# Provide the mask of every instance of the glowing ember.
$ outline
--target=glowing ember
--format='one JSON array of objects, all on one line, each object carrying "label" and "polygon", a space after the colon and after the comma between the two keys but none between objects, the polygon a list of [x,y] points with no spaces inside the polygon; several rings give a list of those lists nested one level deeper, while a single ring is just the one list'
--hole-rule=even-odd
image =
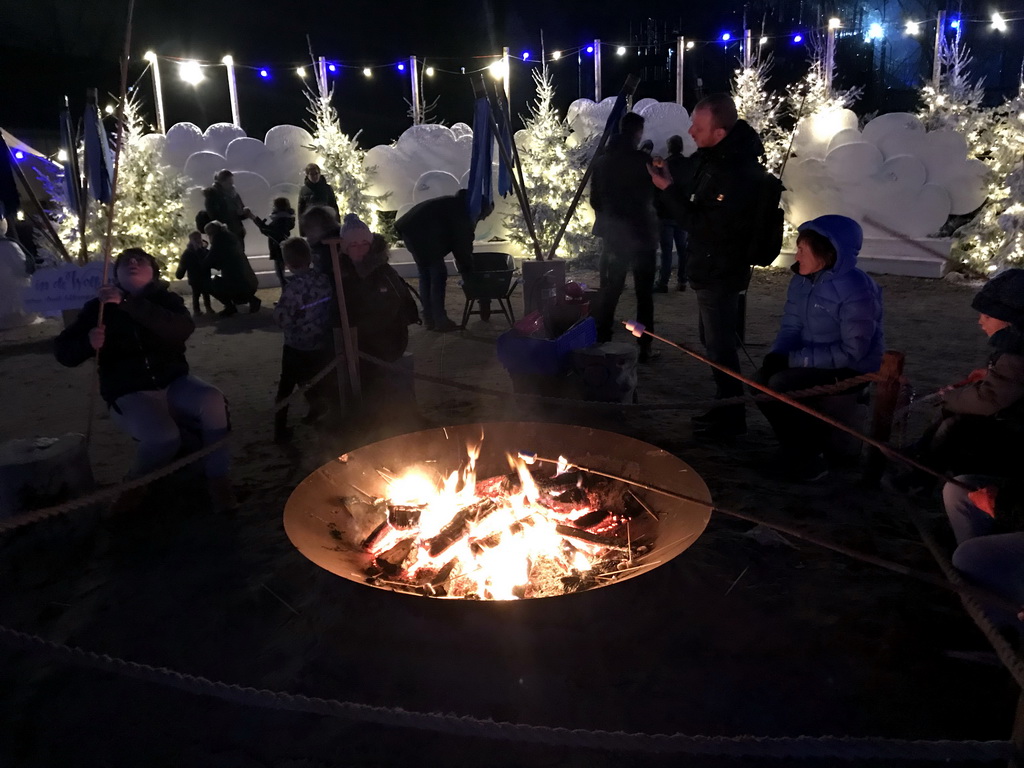
[{"label": "glowing ember", "polygon": [[[483,439],[467,447],[467,459],[461,470],[432,477],[417,469],[396,476],[378,469],[387,484],[387,499],[373,499],[374,511],[383,519],[361,545],[374,558],[366,576],[371,583],[431,595],[497,600],[558,595],[583,589],[632,566],[633,558],[650,550],[652,525],[638,526],[636,518],[645,514],[647,524],[657,520],[623,483],[582,474],[563,456],[555,467],[537,465],[535,455],[524,453],[508,457],[511,473],[477,481],[476,467]],[[644,536],[632,536],[631,522]]]}]

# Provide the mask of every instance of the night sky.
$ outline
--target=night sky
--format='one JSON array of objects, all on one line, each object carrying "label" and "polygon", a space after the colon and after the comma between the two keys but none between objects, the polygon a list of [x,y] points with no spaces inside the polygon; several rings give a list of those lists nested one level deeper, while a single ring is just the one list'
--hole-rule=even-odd
[{"label": "night sky", "polygon": [[[363,146],[394,140],[408,124],[409,78],[392,66],[375,69],[371,81],[361,75],[362,66],[394,64],[415,54],[437,68],[437,75],[425,81],[425,101],[440,97],[435,116],[444,122],[470,121],[471,87],[461,68],[469,72],[484,65],[507,44],[515,56],[527,50],[538,56],[543,28],[547,50],[571,50],[598,37],[607,42],[623,42],[649,17],[666,26],[671,37],[679,21],[679,4],[663,1],[645,3],[642,16],[621,2],[558,0],[455,2],[447,0],[428,2],[322,3],[257,0],[215,0],[208,3],[136,0],[129,83],[139,82],[136,94],[149,121],[155,122],[152,80],[141,57],[147,49],[167,57],[194,58],[216,64],[228,52],[236,60],[242,123],[250,135],[258,137],[275,124],[306,122],[305,101],[295,67],[309,62],[307,33],[317,54],[357,68],[342,68],[334,81],[337,105],[345,131],[363,130]],[[5,21],[0,56],[4,62],[4,96],[0,101],[0,124],[45,143],[44,133],[53,131],[64,94],[70,97],[75,112],[81,105],[86,87],[98,87],[102,103],[118,92],[118,63],[126,24],[128,0],[0,0],[0,17]],[[187,119],[201,126],[231,118],[224,68],[213,68],[198,88],[180,82],[174,63],[164,60],[162,68],[168,125]],[[584,53],[580,64],[570,55],[552,67],[561,108],[577,97],[593,95],[593,62]],[[706,20],[692,12],[684,25],[688,35],[711,35],[731,17],[739,29],[739,16],[726,10],[737,3],[721,3]],[[514,63],[512,110],[523,114],[533,94],[528,65]],[[606,50],[604,56],[604,95],[614,94],[632,66]],[[263,81],[256,72],[265,66],[271,77]],[[672,99],[673,93],[647,93]]]}]

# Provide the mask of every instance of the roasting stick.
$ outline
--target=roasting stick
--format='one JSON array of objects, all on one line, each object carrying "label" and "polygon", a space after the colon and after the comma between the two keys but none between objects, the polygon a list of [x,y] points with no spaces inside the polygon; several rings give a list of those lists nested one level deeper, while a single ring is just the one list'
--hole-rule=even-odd
[{"label": "roasting stick", "polygon": [[834,428],[849,434],[879,450],[882,454],[911,466],[945,483],[950,483],[968,491],[978,490],[976,488],[961,481],[937,471],[894,449],[885,443],[862,433],[814,409],[784,393],[778,392],[754,380],[711,360],[698,352],[646,329],[644,325],[635,321],[622,321],[624,326],[636,337],[640,338],[645,335],[669,345],[773,398],[804,412],[826,423]]},{"label": "roasting stick", "polygon": [[948,591],[971,596],[980,601],[994,605],[1011,612],[1015,615],[1021,612],[1021,606],[1001,596],[979,587],[968,585],[959,588],[943,578],[825,540],[782,524],[762,520],[744,513],[718,507],[710,501],[621,476],[579,465],[564,458],[554,459],[539,456],[535,453],[520,451],[518,456],[529,465],[538,462],[561,466],[564,470],[573,469],[614,480],[677,500],[693,503],[728,516],[764,526],[835,552],[900,574]]}]

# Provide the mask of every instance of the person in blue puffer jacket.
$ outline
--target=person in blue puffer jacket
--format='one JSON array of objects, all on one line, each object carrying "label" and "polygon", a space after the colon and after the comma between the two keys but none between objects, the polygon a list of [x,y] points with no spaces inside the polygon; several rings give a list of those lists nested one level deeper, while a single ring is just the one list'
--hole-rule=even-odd
[{"label": "person in blue puffer jacket", "polygon": [[[842,215],[825,215],[804,223],[798,229],[796,260],[778,335],[755,378],[775,391],[784,392],[829,384],[879,370],[884,350],[883,315],[881,290],[874,280],[855,266],[863,240],[862,229],[856,221]],[[796,480],[816,480],[824,476],[828,469],[823,452],[829,428],[819,420],[778,401],[758,404],[782,445],[787,473]]]}]

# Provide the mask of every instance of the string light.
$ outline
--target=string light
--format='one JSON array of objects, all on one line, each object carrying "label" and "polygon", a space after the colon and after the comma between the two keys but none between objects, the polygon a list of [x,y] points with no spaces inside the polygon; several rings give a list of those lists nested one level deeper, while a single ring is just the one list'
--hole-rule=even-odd
[{"label": "string light", "polygon": [[264,68],[259,70],[259,76],[265,79],[269,78],[269,71]]},{"label": "string light", "polygon": [[503,61],[499,60],[491,63],[487,68],[492,77],[497,80],[503,79],[504,73]]},{"label": "string light", "polygon": [[337,70],[337,66],[332,63],[327,65],[327,67],[330,72],[335,73]]},{"label": "string light", "polygon": [[403,63],[398,63],[397,66],[398,71],[403,72],[405,71],[405,64]]},{"label": "string light", "polygon": [[521,57],[523,61],[525,61],[529,60],[531,55],[529,51],[524,51]]},{"label": "string light", "polygon": [[156,53],[150,50],[144,54],[144,60],[151,63],[156,61]]},{"label": "string light", "polygon": [[838,17],[833,17],[828,20],[828,29],[833,30],[839,29],[841,26],[841,21]]},{"label": "string light", "polygon": [[803,37],[802,35],[798,33],[793,36],[793,42],[794,44],[798,44],[802,42],[803,41]]},{"label": "string light", "polygon": [[621,56],[625,55],[627,51],[626,47],[623,46],[619,46],[616,51],[617,55]]},{"label": "string light", "polygon": [[960,20],[958,19],[952,19],[950,22],[950,27],[953,29],[958,30],[960,27]]},{"label": "string light", "polygon": [[722,42],[727,42],[731,40],[731,33],[727,32],[726,32],[721,35],[721,38],[720,38]]},{"label": "string light", "polygon": [[23,160],[24,158],[24,154],[22,151],[18,150],[14,152],[14,156],[16,160]]},{"label": "string light", "polygon": [[114,106],[110,104],[108,104],[104,109],[105,113],[108,115],[112,115],[114,112]]},{"label": "string light", "polygon": [[296,73],[299,77],[304,79],[306,76],[306,68],[301,66],[296,69]]},{"label": "string light", "polygon": [[1007,25],[1005,20],[1000,13],[996,12],[992,14],[991,19],[992,28],[996,31],[1001,32],[1005,32],[1007,29]]},{"label": "string light", "polygon": [[425,70],[425,74],[429,77],[433,77],[435,73],[435,68],[431,66],[427,66]]},{"label": "string light", "polygon": [[865,35],[865,41],[871,41],[883,39],[885,35],[884,27],[879,23],[875,22],[870,25]]},{"label": "string light", "polygon": [[592,45],[586,47],[586,53],[591,54],[594,52],[594,48]]},{"label": "string light", "polygon": [[691,50],[695,47],[695,43],[693,41],[689,41],[686,45],[686,50]]},{"label": "string light", "polygon": [[68,155],[65,149],[60,149],[57,154],[57,158],[58,162],[63,163],[68,160]]},{"label": "string light", "polygon": [[920,23],[913,21],[907,21],[905,28],[905,34],[913,36],[919,34],[920,30]]},{"label": "string light", "polygon": [[372,77],[372,69],[369,67],[364,67],[362,71],[363,75],[368,78]]},{"label": "string light", "polygon": [[[762,36],[759,40],[759,45],[766,45],[769,41],[768,37],[764,36]],[[693,42],[689,43],[687,47],[692,47],[693,43],[691,43]]]},{"label": "string light", "polygon": [[552,54],[552,59],[556,61],[560,59],[562,55],[561,51],[555,50]]},{"label": "string light", "polygon": [[186,60],[179,63],[179,76],[181,80],[192,85],[196,85],[206,78],[198,61],[192,60]]}]

